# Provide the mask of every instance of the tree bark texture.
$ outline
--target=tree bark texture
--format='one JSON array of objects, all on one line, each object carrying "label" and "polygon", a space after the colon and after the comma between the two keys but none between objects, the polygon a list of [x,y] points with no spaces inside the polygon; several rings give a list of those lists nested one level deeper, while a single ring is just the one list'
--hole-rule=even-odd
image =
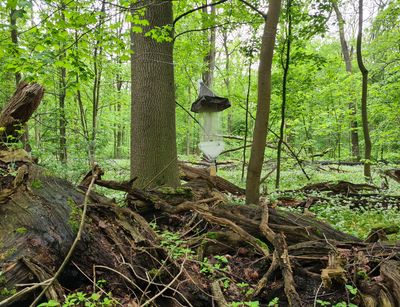
[{"label": "tree bark texture", "polygon": [[144,17],[151,24],[143,29],[143,33],[131,33],[133,52],[131,62],[132,86],[131,124],[131,176],[138,176],[137,185],[142,187],[146,186],[165,185],[175,186],[179,184],[177,161],[175,117],[175,95],[173,57],[173,47],[172,42],[159,42],[149,37],[145,37],[145,33],[156,27],[163,27],[172,24],[173,19],[172,8],[172,3],[160,1],[146,1],[140,4],[149,4]]},{"label": "tree bark texture", "polygon": [[361,105],[362,121],[364,138],[365,146],[365,152],[364,157],[366,161],[364,163],[364,175],[367,180],[371,180],[371,152],[372,146],[369,132],[368,121],[367,103],[368,85],[368,71],[364,65],[363,61],[362,52],[362,45],[363,23],[363,0],[359,0],[359,28],[357,38],[357,60],[359,68],[362,74],[362,92]]},{"label": "tree bark texture", "polygon": [[[346,71],[351,75],[353,71],[350,52],[349,51],[348,45],[345,38],[344,29],[344,24],[345,22],[336,2],[333,0],[332,4],[336,14],[338,22],[339,30],[339,34],[342,51],[343,56],[346,68]],[[357,111],[356,102],[350,100],[349,105],[349,109],[351,113],[351,119],[350,126],[351,130],[350,132],[351,144],[351,148],[352,154],[354,161],[360,161],[361,156],[360,155],[359,141],[358,128],[358,123],[355,118]]]},{"label": "tree bark texture", "polygon": [[271,71],[276,32],[278,23],[281,5],[281,0],[270,0],[269,6],[262,39],[258,77],[258,88],[257,109],[256,118],[253,136],[253,141],[249,163],[246,184],[246,203],[258,203],[259,199],[259,193],[260,181],[265,149],[271,96]]},{"label": "tree bark texture", "polygon": [[[217,29],[213,28],[209,30],[208,40],[207,38],[208,51],[204,59],[205,66],[205,70],[202,77],[204,83],[207,87],[212,88],[213,84],[214,76],[215,65],[216,55],[216,30]],[[211,6],[209,13],[207,7],[203,8],[203,13],[211,16],[214,22],[216,13],[215,10],[215,6]]]},{"label": "tree bark texture", "polygon": [[[39,84],[29,84],[22,82],[19,85],[16,91],[7,106],[3,110],[0,115],[0,127],[5,129],[0,130],[0,142],[4,143],[15,142],[21,137],[20,131],[21,127],[25,124],[33,113],[37,108],[44,94],[44,90]],[[5,147],[2,143],[1,147]]]}]

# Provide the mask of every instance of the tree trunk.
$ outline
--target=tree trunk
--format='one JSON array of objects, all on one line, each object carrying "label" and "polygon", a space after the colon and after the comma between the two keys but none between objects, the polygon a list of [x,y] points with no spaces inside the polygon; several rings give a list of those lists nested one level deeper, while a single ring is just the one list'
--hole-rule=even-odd
[{"label": "tree trunk", "polygon": [[242,162],[241,181],[243,182],[245,176],[246,156],[248,139],[249,125],[249,103],[251,87],[251,79],[253,58],[251,52],[249,56],[248,72],[247,91],[246,95],[245,116],[245,129],[244,133],[243,152],[242,154],[243,158]]},{"label": "tree trunk", "polygon": [[[59,71],[58,89],[59,101],[59,159],[63,164],[67,162],[67,148],[66,127],[66,114],[65,109],[66,89],[67,85],[66,76],[66,67],[61,67]],[[60,10],[61,18],[65,23],[65,18],[64,11],[66,7],[65,3],[61,2]],[[60,54],[60,61],[63,61],[65,57],[64,45],[62,42],[60,45],[61,56]]]},{"label": "tree trunk", "polygon": [[[228,35],[227,31],[223,31],[222,33],[225,61],[225,74],[224,81],[227,91],[227,97],[230,98],[231,96],[231,90],[230,69],[230,54],[228,46]],[[229,110],[226,110],[227,114],[227,131],[228,135],[232,134],[232,113],[231,109],[227,109]]]},{"label": "tree trunk", "polygon": [[357,60],[359,68],[362,74],[362,92],[361,105],[362,119],[365,148],[364,175],[367,181],[371,179],[371,148],[372,146],[369,132],[368,121],[367,105],[368,77],[368,71],[364,65],[362,55],[362,44],[363,22],[363,0],[359,0],[359,28],[357,38]]},{"label": "tree trunk", "polygon": [[177,186],[179,182],[177,162],[175,115],[175,95],[173,57],[173,46],[169,36],[168,41],[158,42],[150,37],[147,37],[143,34],[156,27],[163,27],[172,24],[173,17],[172,8],[172,3],[158,0],[154,2],[144,1],[148,6],[144,18],[151,24],[143,28],[143,33],[131,33],[133,52],[131,62],[132,85],[131,126],[131,176],[138,176],[136,184],[142,187],[147,186],[166,185]]},{"label": "tree trunk", "polygon": [[43,88],[37,84],[29,84],[21,82],[9,103],[2,111],[0,115],[0,127],[5,129],[0,129],[0,144],[1,148],[5,147],[4,143],[6,144],[10,142],[17,142],[20,136],[19,132],[20,126],[25,124],[38,106],[43,96],[44,92]]},{"label": "tree trunk", "polygon": [[[212,88],[213,84],[214,76],[215,65],[216,55],[216,51],[215,47],[216,41],[216,30],[217,29],[214,28],[210,29],[210,30],[207,42],[208,48],[208,52],[205,57],[204,61],[206,68],[203,74],[202,78],[204,83],[207,87]],[[214,22],[216,13],[215,10],[215,6],[211,6],[210,11],[210,13],[208,13],[207,7],[203,7],[203,13],[205,14],[209,14],[212,19]]]},{"label": "tree trunk", "polygon": [[260,181],[265,149],[269,115],[271,95],[271,71],[274,45],[281,4],[281,0],[270,0],[267,17],[265,23],[260,55],[260,59],[258,75],[258,89],[257,110],[251,152],[248,169],[246,184],[246,203],[252,203],[257,204],[259,200],[259,193]]},{"label": "tree trunk", "polygon": [[[17,10],[15,9],[11,9],[10,16],[11,36],[11,40],[15,49],[13,50],[16,57],[19,53],[18,50],[18,40],[17,19]],[[31,151],[31,147],[29,144],[29,128],[27,123],[25,123],[23,127],[23,132],[21,137],[21,141],[25,150],[29,152]],[[17,71],[15,74],[16,90],[21,80],[21,73]]]},{"label": "tree trunk", "polygon": [[[100,99],[100,90],[102,71],[102,59],[103,47],[100,38],[97,38],[95,42],[93,53],[93,62],[94,76],[92,92],[92,130],[89,147],[89,154],[90,162],[92,165],[95,161],[96,151],[96,145],[98,122],[98,115]],[[105,1],[102,1],[100,13],[101,13],[98,23],[97,23],[95,32],[98,37],[100,36],[100,29],[102,25],[104,20],[105,6]]]},{"label": "tree trunk", "polygon": [[[360,161],[361,156],[360,155],[359,143],[358,128],[358,123],[355,118],[357,111],[356,102],[351,101],[349,104],[349,109],[351,113],[350,131],[351,145],[351,151],[353,158],[355,162]],[[342,51],[343,56],[346,68],[346,71],[350,74],[352,74],[352,68],[351,57],[345,37],[344,30],[344,20],[336,2],[333,0],[332,4],[336,14],[338,22],[339,28],[339,34]]]},{"label": "tree trunk", "polygon": [[285,116],[286,108],[287,86],[287,79],[289,70],[290,60],[290,56],[292,24],[291,5],[291,0],[287,0],[287,7],[286,11],[287,21],[286,46],[282,47],[284,48],[282,55],[286,48],[285,63],[283,63],[283,58],[282,61],[283,70],[282,91],[281,119],[279,138],[277,152],[277,160],[276,177],[275,186],[278,191],[280,187],[281,163],[281,159],[282,147],[284,140]]}]

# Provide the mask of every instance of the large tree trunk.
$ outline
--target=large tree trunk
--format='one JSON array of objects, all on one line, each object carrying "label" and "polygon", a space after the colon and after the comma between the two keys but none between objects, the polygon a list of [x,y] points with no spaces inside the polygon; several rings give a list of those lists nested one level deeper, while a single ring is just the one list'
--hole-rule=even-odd
[{"label": "large tree trunk", "polygon": [[275,39],[281,4],[281,0],[271,0],[269,6],[268,12],[265,23],[260,55],[260,59],[258,75],[258,87],[257,110],[250,157],[247,176],[246,187],[246,203],[252,203],[257,204],[259,200],[259,195],[260,181],[265,149],[268,125],[271,96],[271,71]]},{"label": "large tree trunk", "polygon": [[[350,74],[352,74],[352,66],[351,57],[344,33],[344,20],[336,2],[334,0],[332,4],[336,14],[338,22],[339,30],[339,34],[342,51],[343,56],[346,68],[346,71]],[[358,123],[355,117],[357,113],[357,109],[356,104],[353,100],[349,104],[349,109],[351,113],[351,121],[350,126],[351,130],[350,132],[351,138],[351,148],[352,154],[354,161],[359,161],[361,157],[360,154],[359,144],[358,127]]]},{"label": "large tree trunk", "polygon": [[368,121],[367,103],[368,85],[368,71],[364,65],[362,55],[362,45],[363,23],[363,0],[359,0],[359,28],[357,38],[357,60],[359,68],[362,74],[362,94],[361,103],[362,121],[364,138],[365,146],[365,152],[364,156],[365,160],[364,165],[364,175],[367,181],[371,179],[371,148],[372,146],[369,132]]},{"label": "large tree trunk", "polygon": [[177,160],[175,116],[175,97],[173,55],[173,46],[168,36],[167,41],[159,42],[150,37],[146,37],[145,33],[157,27],[163,27],[172,24],[173,17],[172,10],[172,3],[159,0],[155,1],[145,1],[141,4],[148,5],[144,18],[151,24],[143,28],[143,33],[131,33],[133,52],[131,62],[132,84],[131,127],[131,174],[138,177],[136,184],[140,186],[170,185],[175,186],[179,184]]}]

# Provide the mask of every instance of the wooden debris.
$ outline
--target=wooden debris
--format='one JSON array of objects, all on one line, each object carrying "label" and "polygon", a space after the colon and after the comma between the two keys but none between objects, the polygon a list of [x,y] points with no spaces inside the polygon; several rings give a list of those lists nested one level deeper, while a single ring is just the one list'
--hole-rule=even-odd
[{"label": "wooden debris", "polygon": [[28,83],[21,82],[13,96],[0,114],[0,143],[16,143],[22,135],[21,131],[23,126],[28,120],[37,108],[39,105],[44,94],[44,90],[43,87],[35,83],[28,84]]}]

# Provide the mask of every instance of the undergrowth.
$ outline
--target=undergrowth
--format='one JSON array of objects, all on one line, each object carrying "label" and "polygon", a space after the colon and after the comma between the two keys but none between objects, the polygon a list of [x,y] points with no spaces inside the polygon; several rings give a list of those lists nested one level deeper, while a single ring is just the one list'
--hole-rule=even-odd
[{"label": "undergrowth", "polygon": [[[328,201],[321,202],[311,207],[311,211],[316,214],[316,217],[326,221],[336,228],[364,239],[372,228],[398,225],[400,220],[400,211],[395,207],[382,209],[377,206],[370,208],[350,208],[350,204],[338,198],[324,195]],[[295,191],[308,184],[330,181],[348,181],[354,183],[365,183],[363,175],[363,166],[313,165],[306,165],[305,170],[310,178],[309,182],[297,164],[285,164],[281,176],[281,191],[290,190]],[[77,185],[81,179],[90,169],[85,159],[71,159],[68,164],[63,165],[51,159],[44,158],[41,162],[52,174],[62,177]],[[104,159],[97,161],[105,172],[103,179],[116,180],[128,180],[130,175],[128,159]],[[245,181],[241,181],[241,165],[239,162],[236,166],[227,168],[220,167],[217,174],[241,187],[245,187]],[[275,171],[264,182],[261,188],[264,193],[272,201],[280,195],[275,190]],[[381,175],[386,168],[397,167],[393,165],[373,165],[372,183],[379,187],[383,182]],[[114,199],[118,203],[123,205],[125,196],[123,192],[114,191],[97,186],[96,190]],[[400,195],[400,185],[389,178],[389,188],[378,192],[385,195]],[[295,192],[284,195],[301,199],[305,195]],[[198,161],[193,157],[182,156],[179,160]],[[400,234],[388,236],[392,240],[400,240]],[[267,174],[270,170],[267,164],[262,175]],[[244,204],[244,199],[236,199],[237,204]]]}]

